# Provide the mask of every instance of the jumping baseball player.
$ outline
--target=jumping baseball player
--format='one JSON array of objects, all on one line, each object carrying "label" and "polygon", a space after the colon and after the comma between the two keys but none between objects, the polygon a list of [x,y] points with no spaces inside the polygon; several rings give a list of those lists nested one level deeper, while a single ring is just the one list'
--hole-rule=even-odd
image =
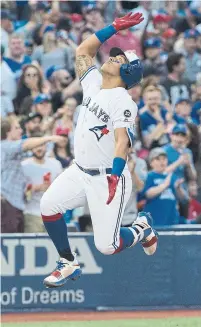
[{"label": "jumping baseball player", "polygon": [[137,13],[133,15],[130,13],[123,17],[115,19],[113,24],[104,28],[88,38],[76,50],[76,70],[83,88],[83,101],[79,116],[74,140],[75,162],[59,176],[48,189],[41,200],[41,211],[45,227],[59,254],[60,258],[55,269],[44,281],[45,287],[61,287],[68,279],[75,280],[81,275],[81,270],[75,254],[71,252],[67,234],[67,227],[62,215],[68,210],[83,206],[87,199],[91,216],[94,233],[94,240],[96,248],[105,255],[115,254],[140,242],[146,254],[151,255],[156,251],[157,243],[156,233],[151,226],[151,217],[148,213],[141,212],[131,228],[120,228],[125,207],[131,193],[132,185],[131,177],[127,165],[127,158],[128,150],[134,139],[134,124],[137,113],[137,106],[126,91],[140,82],[142,78],[142,67],[140,61],[133,51],[124,52],[118,48],[111,48],[109,59],[101,66],[101,73],[97,70],[93,60],[101,44],[119,31],[138,24],[143,20],[142,14]]}]

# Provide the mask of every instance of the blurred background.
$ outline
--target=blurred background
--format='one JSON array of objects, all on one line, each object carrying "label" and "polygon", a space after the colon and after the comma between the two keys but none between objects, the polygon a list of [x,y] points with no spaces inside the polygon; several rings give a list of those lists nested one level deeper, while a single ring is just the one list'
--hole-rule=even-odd
[{"label": "blurred background", "polygon": [[[125,50],[134,49],[143,62],[144,78],[142,84],[132,88],[129,92],[139,109],[136,121],[136,142],[129,155],[129,166],[133,181],[133,191],[125,212],[122,224],[126,226],[131,224],[140,209],[152,212],[155,225],[196,224],[201,222],[201,169],[200,150],[201,118],[201,1],[40,1],[30,0],[28,1],[1,1],[1,107],[2,141],[9,140],[7,152],[2,151],[2,183],[1,187],[2,217],[2,233],[14,233],[21,232],[32,233],[45,231],[40,216],[39,202],[42,195],[56,177],[71,164],[74,157],[73,144],[74,132],[82,100],[82,90],[75,72],[75,51],[77,46],[94,32],[113,21],[115,17],[124,15],[129,11],[143,13],[144,21],[136,27],[118,33],[101,46],[96,58],[96,64],[99,68],[107,58],[111,47],[118,46]],[[76,231],[92,231],[89,212],[87,207],[65,212],[65,220]],[[27,151],[15,147],[16,142],[32,137],[55,134],[65,136],[61,143],[50,142],[46,145]],[[166,190],[156,198],[147,198],[147,192],[153,185],[153,176],[169,172]],[[18,165],[14,180],[5,177]],[[159,216],[158,212],[164,212],[164,216]],[[157,184],[163,183],[162,178]]]},{"label": "blurred background", "polygon": [[[1,171],[2,295],[1,300],[3,311],[50,310],[102,310],[123,308],[139,310],[146,310],[150,308],[200,308],[201,282],[201,254],[200,250],[201,218],[201,1],[186,1],[30,1],[1,1],[1,62],[0,66],[1,84]],[[150,211],[160,236],[159,247],[156,254],[150,258],[144,255],[140,245],[120,256],[102,256],[94,247],[91,220],[87,204],[83,207],[65,213],[64,217],[68,227],[72,250],[77,252],[84,273],[79,282],[67,284],[70,288],[58,290],[44,290],[42,279],[55,267],[56,251],[44,228],[40,215],[40,200],[43,194],[58,175],[71,164],[74,158],[74,133],[82,101],[82,90],[75,71],[75,53],[77,45],[107,24],[111,24],[116,17],[123,16],[129,11],[143,13],[144,22],[128,30],[119,32],[101,46],[95,59],[98,69],[107,60],[110,48],[116,46],[126,50],[135,50],[143,63],[144,77],[142,83],[128,91],[138,106],[138,115],[136,119],[136,138],[134,146],[129,152],[128,165],[132,176],[133,190],[124,214],[122,226],[130,226],[141,210]],[[27,139],[48,136],[52,140],[45,145],[28,150],[22,146]],[[164,190],[153,196],[153,189],[162,184]],[[201,326],[192,320],[182,326]]]}]

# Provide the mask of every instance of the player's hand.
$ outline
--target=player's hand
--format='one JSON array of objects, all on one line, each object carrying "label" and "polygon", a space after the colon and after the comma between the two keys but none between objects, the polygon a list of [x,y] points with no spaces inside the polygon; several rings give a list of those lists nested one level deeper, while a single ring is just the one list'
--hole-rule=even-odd
[{"label": "player's hand", "polygon": [[122,17],[118,18],[116,18],[112,24],[116,30],[117,31],[127,29],[133,26],[137,25],[143,21],[144,19],[142,13],[136,13],[134,14],[131,12],[126,15]]},{"label": "player's hand", "polygon": [[118,185],[119,177],[115,175],[110,175],[112,176],[107,176],[108,184],[109,192],[109,196],[107,201],[106,204],[109,205],[113,199],[115,195],[117,186]]}]

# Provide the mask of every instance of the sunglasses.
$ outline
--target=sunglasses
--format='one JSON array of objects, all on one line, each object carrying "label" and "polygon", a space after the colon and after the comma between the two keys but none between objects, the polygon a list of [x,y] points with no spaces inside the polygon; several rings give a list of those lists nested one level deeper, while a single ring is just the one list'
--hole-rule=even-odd
[{"label": "sunglasses", "polygon": [[24,75],[26,76],[24,77],[37,77],[39,75],[36,73],[32,73],[34,74],[28,73]]}]

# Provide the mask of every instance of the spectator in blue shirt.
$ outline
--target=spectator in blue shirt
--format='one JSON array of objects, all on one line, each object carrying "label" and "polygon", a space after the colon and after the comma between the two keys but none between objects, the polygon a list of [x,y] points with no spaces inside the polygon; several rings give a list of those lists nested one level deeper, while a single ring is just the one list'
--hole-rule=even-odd
[{"label": "spectator in blue shirt", "polygon": [[165,146],[164,149],[167,155],[168,163],[169,167],[169,171],[174,170],[177,179],[183,179],[184,181],[182,185],[183,188],[186,193],[186,201],[181,203],[180,204],[180,214],[187,218],[188,214],[188,192],[187,181],[196,180],[196,172],[193,161],[192,156],[192,151],[186,147],[188,139],[188,131],[186,126],[181,124],[177,124],[172,130],[171,139],[171,143]]},{"label": "spectator in blue shirt", "polygon": [[169,142],[169,138],[165,127],[167,110],[161,106],[162,99],[161,94],[161,90],[153,86],[149,86],[144,91],[144,97],[145,106],[143,109],[144,112],[140,115],[140,126],[141,126],[143,142],[146,148],[150,148],[167,144]]},{"label": "spectator in blue shirt", "polygon": [[24,65],[32,63],[31,62],[31,60],[29,56],[25,55],[25,51],[24,40],[21,36],[17,34],[13,34],[10,39],[9,45],[10,55],[9,57],[5,57],[4,59],[7,63],[10,68],[15,75],[16,81],[21,76],[22,72],[22,68]]},{"label": "spectator in blue shirt", "polygon": [[175,105],[175,111],[176,113],[179,117],[180,118],[184,120],[184,123],[193,123],[197,124],[196,120],[193,119],[191,115],[192,109],[191,105],[191,101],[187,98],[185,99],[179,98]]},{"label": "spectator in blue shirt", "polygon": [[150,68],[155,69],[158,74],[158,75],[163,76],[163,77],[167,75],[167,69],[160,57],[161,49],[162,46],[160,38],[149,38],[144,42],[145,54],[145,58],[146,58],[143,63],[144,74],[147,76],[149,75]]},{"label": "spectator in blue shirt", "polygon": [[154,221],[154,225],[171,225],[179,223],[179,215],[177,207],[177,196],[183,196],[180,186],[184,179],[177,180],[174,175],[166,172],[168,161],[166,153],[163,148],[154,148],[150,153],[149,158],[149,162],[151,166],[152,170],[148,174],[143,193],[147,201],[144,210],[150,212],[152,216]]},{"label": "spectator in blue shirt", "polygon": [[197,45],[196,40],[200,34],[197,30],[193,29],[189,29],[184,32],[184,54],[186,62],[186,71],[185,69],[184,77],[188,79],[192,83],[196,82],[196,77],[199,72],[200,74],[201,68],[201,54],[198,53],[196,49]]}]

